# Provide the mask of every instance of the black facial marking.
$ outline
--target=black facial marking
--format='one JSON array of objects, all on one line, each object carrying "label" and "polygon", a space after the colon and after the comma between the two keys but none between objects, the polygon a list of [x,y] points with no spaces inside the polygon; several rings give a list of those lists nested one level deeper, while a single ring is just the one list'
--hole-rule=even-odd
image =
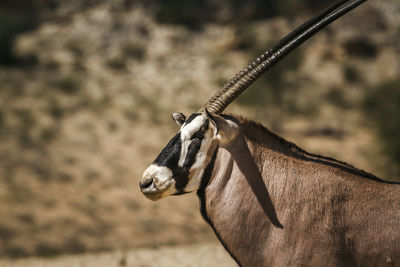
[{"label": "black facial marking", "polygon": [[178,191],[183,191],[183,188],[188,184],[188,180],[189,168],[182,168],[178,166],[179,159],[182,145],[180,132],[174,136],[154,161],[153,163],[158,166],[164,166],[168,168],[172,171],[173,175],[173,179],[175,180],[175,186]]},{"label": "black facial marking", "polygon": [[175,182],[176,180],[175,186],[177,190],[177,194],[185,194],[184,189],[187,185],[189,180],[188,177],[190,168],[191,168],[195,161],[196,155],[200,148],[201,144],[201,140],[197,139],[193,139],[195,140],[192,140],[188,147],[188,148],[185,160],[182,167],[175,166],[172,170],[174,176]]},{"label": "black facial marking", "polygon": [[182,190],[180,191],[179,191],[173,194],[173,196],[177,196],[187,194],[191,192],[186,192]]},{"label": "black facial marking", "polygon": [[197,138],[196,138],[192,140],[188,147],[188,148],[185,160],[183,166],[189,168],[194,164],[197,152],[199,151],[201,144],[201,140]]},{"label": "black facial marking", "polygon": [[196,158],[197,153],[199,150],[201,146],[202,141],[204,137],[205,132],[208,130],[208,125],[209,123],[208,118],[200,129],[193,134],[190,139],[192,140],[188,147],[188,148],[186,156],[183,166],[184,167],[190,168],[194,163]]},{"label": "black facial marking", "polygon": [[[187,186],[189,179],[188,177],[190,168],[192,167],[196,159],[196,156],[201,146],[202,140],[206,131],[207,131],[209,126],[209,122],[210,121],[206,120],[202,127],[192,135],[190,139],[191,141],[188,146],[187,151],[184,162],[182,167],[179,167],[178,164],[182,148],[181,133],[176,134],[169,142],[154,161],[153,164],[159,166],[163,166],[168,168],[172,171],[173,177],[175,181],[175,186],[178,192],[176,194],[181,194],[185,193],[184,188]],[[193,114],[187,119],[186,124],[191,122],[194,118],[200,115],[200,113]]]},{"label": "black facial marking", "polygon": [[178,165],[181,149],[181,144],[180,131],[179,133],[175,135],[157,157],[154,161],[153,163],[158,166],[164,166],[169,168],[172,169],[173,167]]}]

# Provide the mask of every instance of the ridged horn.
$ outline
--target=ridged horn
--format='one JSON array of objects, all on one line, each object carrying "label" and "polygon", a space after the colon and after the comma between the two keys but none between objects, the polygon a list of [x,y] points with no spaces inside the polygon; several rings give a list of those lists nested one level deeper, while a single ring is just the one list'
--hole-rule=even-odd
[{"label": "ridged horn", "polygon": [[341,0],[331,6],[319,14],[298,27],[282,39],[272,48],[266,51],[252,63],[243,69],[226,83],[221,90],[214,94],[206,104],[200,111],[207,109],[208,112],[216,114],[222,113],[225,108],[263,74],[280,61],[296,48],[315,34],[331,23],[367,0],[356,0],[344,5],[349,0]]}]

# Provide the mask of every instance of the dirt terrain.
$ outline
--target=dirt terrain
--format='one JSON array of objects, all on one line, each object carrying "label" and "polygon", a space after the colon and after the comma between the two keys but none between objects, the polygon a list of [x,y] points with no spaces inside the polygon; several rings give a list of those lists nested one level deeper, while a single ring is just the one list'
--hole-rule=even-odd
[{"label": "dirt terrain", "polygon": [[174,267],[178,266],[183,267],[206,267],[210,266],[221,267],[232,267],[237,266],[233,259],[227,253],[220,244],[211,243],[201,244],[183,246],[163,247],[155,249],[143,249],[124,251],[96,253],[89,253],[84,255],[68,256],[62,256],[48,259],[32,258],[28,258],[21,260],[0,260],[0,267],[82,267],[121,267],[125,266],[134,267]]}]

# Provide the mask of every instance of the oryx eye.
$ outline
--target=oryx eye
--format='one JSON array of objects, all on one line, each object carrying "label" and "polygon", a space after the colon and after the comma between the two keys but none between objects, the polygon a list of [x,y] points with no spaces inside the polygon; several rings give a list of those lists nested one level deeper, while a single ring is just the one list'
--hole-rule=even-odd
[{"label": "oryx eye", "polygon": [[196,138],[192,139],[191,145],[195,147],[199,146],[201,143],[201,139],[199,138]]},{"label": "oryx eye", "polygon": [[208,130],[208,123],[204,124],[195,134],[194,133],[190,139],[192,140],[197,138],[198,139],[202,140],[204,137],[205,132]]},{"label": "oryx eye", "polygon": [[189,152],[190,151],[198,150],[200,148],[202,140],[199,138],[195,138],[191,139],[191,142],[188,148]]},{"label": "oryx eye", "polygon": [[191,138],[191,140],[199,139],[199,140],[203,139],[204,135],[204,132],[202,131],[198,131],[200,132],[196,132]]}]

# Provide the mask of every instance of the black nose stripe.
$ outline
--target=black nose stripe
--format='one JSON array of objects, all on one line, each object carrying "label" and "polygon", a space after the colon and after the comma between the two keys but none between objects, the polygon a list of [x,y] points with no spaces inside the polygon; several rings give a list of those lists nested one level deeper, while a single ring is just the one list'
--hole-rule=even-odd
[{"label": "black nose stripe", "polygon": [[172,170],[174,169],[173,168],[178,166],[178,163],[181,151],[181,143],[180,132],[174,136],[153,162],[155,165],[168,167]]}]

